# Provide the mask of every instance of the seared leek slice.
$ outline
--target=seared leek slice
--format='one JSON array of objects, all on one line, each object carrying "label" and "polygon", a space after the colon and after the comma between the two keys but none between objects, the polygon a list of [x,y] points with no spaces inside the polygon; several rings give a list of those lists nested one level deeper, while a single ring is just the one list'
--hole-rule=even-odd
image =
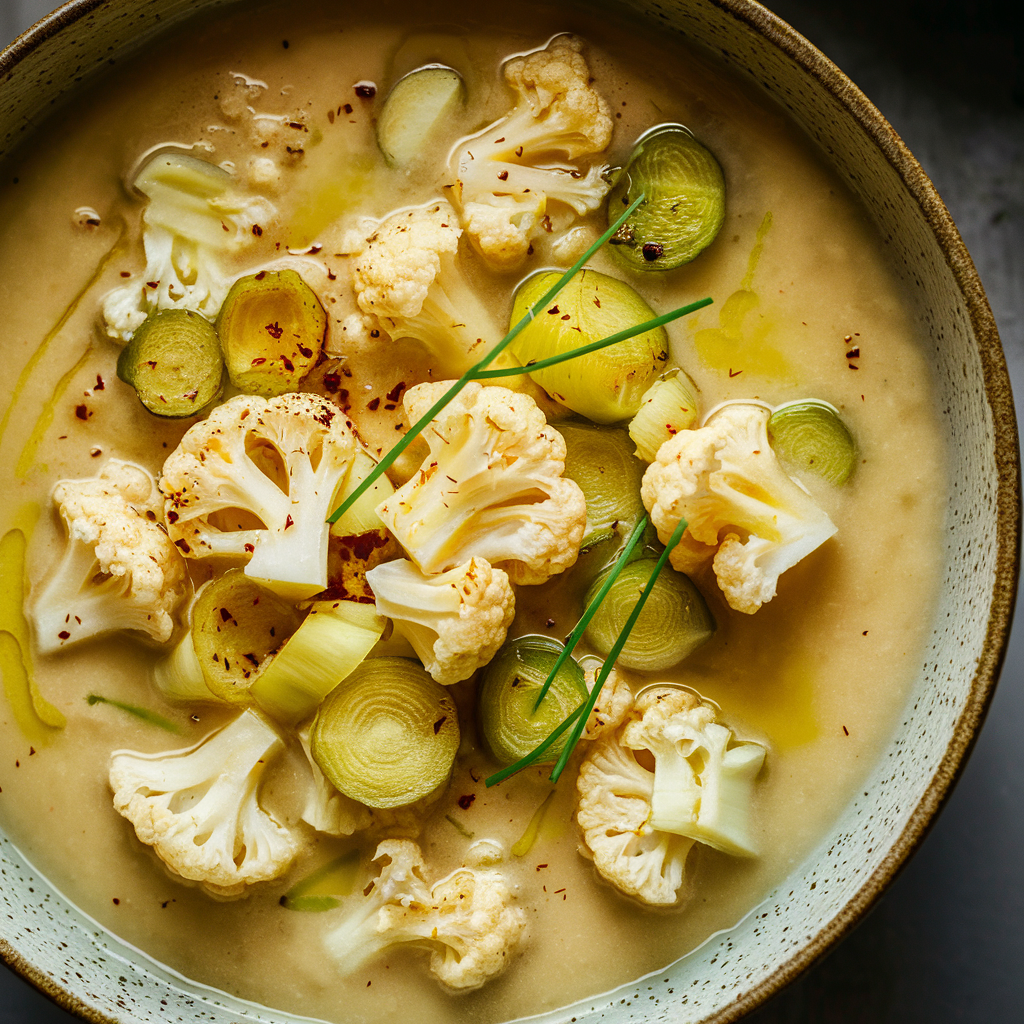
[{"label": "seared leek slice", "polygon": [[[668,337],[662,326],[611,346],[531,373],[531,378],[559,403],[597,423],[616,423],[631,417],[638,411],[643,394],[663,367],[668,355]],[[509,350],[522,365],[564,353],[656,318],[652,309],[628,284],[590,269],[580,271],[513,341]],[[529,277],[516,291],[510,323],[517,323],[559,278],[558,272],[542,272]]]},{"label": "seared leek slice", "polygon": [[137,329],[117,360],[116,375],[135,390],[140,401],[151,412],[162,417],[179,418],[196,415],[220,392],[223,374],[223,363],[217,329],[199,313],[184,309],[167,309],[151,313]]},{"label": "seared leek slice", "polygon": [[633,270],[669,270],[691,261],[714,240],[724,220],[725,210],[725,182],[721,168],[714,156],[682,125],[667,124],[653,129],[640,138],[627,165],[621,173],[608,201],[609,222],[618,217],[620,212],[642,194],[646,197],[611,240],[612,252]]},{"label": "seared leek slice", "polygon": [[[518,638],[506,644],[487,667],[478,699],[478,716],[482,735],[493,756],[503,765],[515,763],[535,748],[556,728],[587,700],[588,693],[582,668],[570,657],[565,660],[553,680],[539,707],[535,708],[538,695],[564,646],[556,640],[542,635],[531,635]],[[564,735],[546,751],[546,758],[537,764],[552,763],[558,758],[565,741]]]},{"label": "seared leek slice", "polygon": [[363,662],[321,704],[310,731],[311,756],[329,781],[342,793],[373,809],[403,807],[433,792],[448,780],[460,740],[457,710],[446,688],[435,682],[417,662],[397,658],[375,658]]},{"label": "seared leek slice", "polygon": [[377,121],[377,142],[386,161],[390,166],[404,167],[429,151],[427,145],[438,130],[465,103],[466,93],[462,78],[454,69],[441,65],[429,65],[415,70],[399,80],[388,95]]},{"label": "seared leek slice", "polygon": [[323,601],[314,603],[307,617],[276,654],[266,662],[249,688],[250,695],[261,708],[282,724],[294,725],[313,712],[328,693],[363,661],[382,635],[387,620],[378,615],[374,605],[349,601]]},{"label": "seared leek slice", "polygon": [[295,390],[320,357],[327,326],[326,315],[317,296],[294,270],[265,271],[237,280],[224,300],[218,319],[220,341],[231,382],[245,393],[271,397]]},{"label": "seared leek slice", "polygon": [[196,656],[210,690],[216,698],[233,703],[250,703],[248,687],[266,659],[280,648],[299,626],[300,616],[294,606],[246,575],[242,569],[232,569],[206,586],[198,595],[192,609],[192,636]]},{"label": "seared leek slice", "polygon": [[841,485],[847,482],[856,468],[857,452],[855,441],[837,409],[825,401],[811,399],[786,403],[776,408],[768,422],[768,434],[773,450],[780,460],[796,469],[816,474],[835,485]]},{"label": "seared leek slice", "polygon": [[639,493],[645,466],[634,456],[629,438],[622,429],[604,428],[582,424],[564,423],[557,426],[566,443],[565,477],[574,480],[583,491],[587,508],[587,523],[580,549],[587,549],[615,535],[627,536],[646,512]]},{"label": "seared leek slice", "polygon": [[[331,527],[331,533],[338,537],[356,536],[384,529],[384,524],[376,514],[375,507],[393,495],[395,488],[387,476],[379,476],[368,489],[359,494],[355,501]],[[357,451],[342,489],[335,497],[335,502],[341,504],[349,497],[376,466],[376,462],[365,452]]]},{"label": "seared leek slice", "polygon": [[[713,636],[716,624],[701,594],[688,577],[665,566],[655,581],[653,588],[618,657],[617,664],[625,668],[646,671],[659,671],[676,665]],[[586,637],[603,656],[610,652],[654,570],[657,560],[653,558],[642,558],[624,567],[588,626]],[[585,600],[588,605],[605,579],[602,574],[593,584]]]},{"label": "seared leek slice", "polygon": [[639,411],[630,422],[628,429],[630,437],[636,446],[636,455],[648,463],[653,463],[662,444],[680,431],[696,427],[699,416],[696,386],[684,371],[677,368],[663,375],[645,392]]}]

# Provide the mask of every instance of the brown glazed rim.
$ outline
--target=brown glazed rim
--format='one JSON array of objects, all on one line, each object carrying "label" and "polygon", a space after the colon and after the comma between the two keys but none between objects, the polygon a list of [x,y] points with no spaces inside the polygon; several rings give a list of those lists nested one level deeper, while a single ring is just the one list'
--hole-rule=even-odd
[{"label": "brown glazed rim", "polygon": [[[753,0],[707,0],[761,35],[813,78],[850,113],[865,135],[877,145],[919,206],[962,293],[977,342],[987,398],[992,413],[997,474],[997,543],[995,575],[987,632],[968,698],[943,758],[929,786],[884,860],[839,914],[802,949],[757,986],[705,1020],[701,1024],[730,1024],[747,1015],[811,966],[857,925],[921,843],[962,771],[989,706],[1006,652],[1017,592],[1021,530],[1019,447],[1010,383],[996,324],[976,269],[948,211],[924,170],[880,112],[837,66],[783,20]],[[21,35],[0,56],[0,80],[46,40],[112,0],[71,0]],[[115,1020],[86,1005],[58,985],[1,939],[0,955],[8,966],[63,1008],[95,1024],[116,1024]]]}]

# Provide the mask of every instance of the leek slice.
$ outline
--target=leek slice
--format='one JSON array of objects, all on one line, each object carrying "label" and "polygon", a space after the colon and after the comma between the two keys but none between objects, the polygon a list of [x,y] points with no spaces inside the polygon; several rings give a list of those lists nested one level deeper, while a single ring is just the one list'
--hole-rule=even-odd
[{"label": "leek slice", "polygon": [[699,418],[698,389],[695,384],[684,371],[676,368],[661,376],[643,396],[641,407],[630,423],[628,429],[630,437],[636,446],[636,455],[648,463],[653,463],[662,444],[681,431],[694,428]]},{"label": "leek slice", "polygon": [[461,740],[456,707],[446,688],[435,682],[417,662],[394,658],[376,658],[363,662],[322,702],[309,733],[312,758],[330,782],[343,794],[371,808],[403,807],[431,793],[447,781]]},{"label": "leek slice", "polygon": [[[356,536],[384,529],[384,525],[374,508],[394,494],[395,488],[387,476],[379,476],[367,489],[360,492],[342,516],[332,523],[331,534],[339,537]],[[335,502],[340,505],[353,494],[365,478],[373,471],[377,464],[371,456],[362,451],[357,451],[354,457],[343,487],[335,497]]]},{"label": "leek slice", "polygon": [[189,629],[168,656],[155,663],[152,670],[153,681],[166,699],[176,702],[215,702],[221,699],[213,694],[206,682],[206,676],[197,656],[191,629]]},{"label": "leek slice", "polygon": [[237,280],[224,300],[217,322],[225,362],[232,383],[245,393],[271,397],[295,390],[320,357],[327,328],[326,314],[317,296],[293,269],[277,272],[265,271]]},{"label": "leek slice", "polygon": [[[665,566],[655,580],[649,597],[619,654],[617,664],[626,668],[644,671],[659,671],[677,664],[713,637],[716,624],[700,592],[688,577]],[[646,557],[628,564],[621,572],[588,626],[586,638],[605,657],[609,654],[657,564],[657,559]],[[604,580],[603,575],[594,582],[586,599],[588,604]]]},{"label": "leek slice", "polygon": [[[588,693],[582,669],[570,656],[563,661],[539,707],[535,707],[539,693],[564,647],[557,640],[541,635],[530,635],[518,638],[506,644],[487,667],[478,698],[478,717],[483,738],[494,757],[503,765],[513,764],[530,752],[587,700]],[[548,748],[539,764],[554,763],[566,742],[564,736]]]},{"label": "leek slice", "polygon": [[454,69],[441,65],[430,65],[415,70],[398,81],[387,96],[377,122],[377,139],[379,147],[388,165],[401,167],[412,163],[417,157],[429,152],[427,145],[443,123],[451,117],[466,100],[466,91],[461,76]]},{"label": "leek slice", "polygon": [[609,219],[613,219],[616,211],[629,204],[641,193],[645,199],[612,239],[612,252],[633,270],[645,271],[674,269],[692,260],[714,240],[725,218],[725,182],[721,168],[714,156],[682,125],[668,124],[654,128],[640,138],[629,161],[610,194],[608,203]]},{"label": "leek slice", "polygon": [[358,850],[351,850],[324,864],[299,881],[280,898],[280,905],[286,909],[295,911],[320,912],[332,909],[340,905],[341,898],[351,894],[359,875],[360,857]]},{"label": "leek slice", "polygon": [[838,486],[846,483],[855,471],[857,460],[857,449],[855,441],[837,409],[829,403],[814,399],[785,403],[774,410],[768,422],[768,435],[773,450],[780,460],[798,470],[813,473]]},{"label": "leek slice", "polygon": [[[615,423],[632,417],[639,408],[642,396],[667,361],[669,345],[664,327],[658,327],[604,349],[531,372],[531,378],[562,405],[597,423]],[[628,284],[588,268],[566,283],[553,303],[542,309],[513,342],[509,349],[522,365],[564,353],[656,318],[652,309]],[[516,291],[511,321],[517,323],[559,278],[556,272],[542,272],[529,277]]]},{"label": "leek slice", "polygon": [[192,635],[196,655],[210,691],[219,699],[236,704],[249,704],[248,688],[259,668],[270,655],[277,651],[299,626],[300,615],[293,605],[246,575],[243,569],[233,569],[209,584],[198,594],[192,610]]},{"label": "leek slice", "polygon": [[645,466],[634,456],[629,438],[623,430],[567,423],[557,426],[566,443],[566,452],[564,476],[576,482],[584,493],[587,509],[587,523],[580,549],[587,549],[617,534],[627,535],[646,512],[639,492]]},{"label": "leek slice", "polygon": [[323,601],[314,604],[305,620],[273,657],[266,662],[249,688],[250,695],[263,710],[282,723],[293,726],[314,711],[328,693],[363,661],[381,637],[387,620],[377,614],[375,606],[351,601]]}]

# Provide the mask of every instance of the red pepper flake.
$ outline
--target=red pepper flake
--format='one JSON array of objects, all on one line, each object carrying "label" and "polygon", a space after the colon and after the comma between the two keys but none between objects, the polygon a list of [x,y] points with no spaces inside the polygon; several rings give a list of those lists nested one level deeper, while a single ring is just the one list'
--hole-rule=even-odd
[{"label": "red pepper flake", "polygon": [[147,282],[147,287],[152,289],[156,289],[159,285],[159,281],[153,281],[151,282]]},{"label": "red pepper flake", "polygon": [[101,375],[97,374],[96,379],[96,383],[93,390],[97,391],[101,391],[105,389],[105,383]]},{"label": "red pepper flake", "polygon": [[64,640],[70,639],[70,633],[65,630],[58,633],[59,639]]},{"label": "red pepper flake", "polygon": [[548,618],[546,621],[546,628],[553,628],[556,624],[556,620],[553,618]]},{"label": "red pepper flake", "polygon": [[248,661],[255,667],[259,667],[259,661],[257,657],[252,653],[245,653],[244,658]]},{"label": "red pepper flake", "polygon": [[520,146],[516,149],[515,154],[518,157],[522,157],[524,150],[523,146]]},{"label": "red pepper flake", "polygon": [[119,275],[123,278],[128,278],[131,276],[130,272],[125,271],[121,271]]},{"label": "red pepper flake", "polygon": [[858,366],[852,363],[848,363],[848,367],[853,370],[858,370],[859,368]]},{"label": "red pepper flake", "polygon": [[178,513],[173,510],[167,511],[167,520],[172,524],[176,523],[179,517]]},{"label": "red pepper flake", "polygon": [[505,137],[502,137],[496,140],[495,140],[494,144],[499,144],[505,142]]},{"label": "red pepper flake", "polygon": [[443,716],[433,724],[433,731],[436,736],[447,719],[447,716]]},{"label": "red pepper flake", "polygon": [[851,359],[860,358],[860,350],[858,346],[855,346],[846,353],[846,358]]},{"label": "red pepper flake", "polygon": [[476,799],[476,794],[467,794],[459,797],[458,802],[459,807],[464,810],[468,810]]},{"label": "red pepper flake", "polygon": [[284,367],[288,372],[292,372],[294,369],[294,365],[291,360],[287,357],[282,355],[281,360]]},{"label": "red pepper flake", "polygon": [[862,634],[863,636],[867,636],[869,631],[868,630],[864,630]]},{"label": "red pepper flake", "polygon": [[559,307],[556,305],[547,311],[549,315],[556,315],[560,313]]},{"label": "red pepper flake", "polygon": [[84,421],[88,420],[91,415],[91,412],[85,404],[80,404],[76,406],[75,413],[76,417],[81,420]]},{"label": "red pepper flake", "polygon": [[263,233],[263,230],[260,225],[254,224],[252,227],[252,234],[257,237],[261,237]]},{"label": "red pepper flake", "polygon": [[262,281],[266,275],[266,271],[261,271],[255,275],[254,278],[255,281]]},{"label": "red pepper flake", "polygon": [[372,399],[367,403],[368,409],[372,411],[376,411],[380,404],[380,397],[376,397]]},{"label": "red pepper flake", "polygon": [[347,114],[352,114],[353,108],[351,104],[345,103],[341,109]]},{"label": "red pepper flake", "polygon": [[740,370],[733,371],[730,367],[729,371],[729,377],[731,378],[735,377],[739,375],[744,371]]},{"label": "red pepper flake", "polygon": [[323,385],[325,390],[331,394],[337,393],[340,387],[341,378],[338,373],[329,372],[324,374],[323,379]]},{"label": "red pepper flake", "polygon": [[184,554],[189,554],[191,549],[187,543],[184,539],[179,539],[174,542],[175,546],[177,546]]},{"label": "red pepper flake", "polygon": [[94,458],[99,457],[102,453],[102,449],[98,447],[90,448],[90,456]]},{"label": "red pepper flake", "polygon": [[845,736],[850,736],[849,731],[845,725],[843,725],[842,727]]},{"label": "red pepper flake", "polygon": [[335,114],[334,110],[330,110],[327,112],[327,116],[329,123],[333,124],[335,120]]},{"label": "red pepper flake", "polygon": [[404,381],[399,383],[390,391],[385,396],[388,402],[398,402],[403,392],[407,386]]},{"label": "red pepper flake", "polygon": [[500,181],[507,181],[508,177],[508,170],[504,170],[498,173],[498,177]]},{"label": "red pepper flake", "polygon": [[279,339],[282,335],[284,329],[275,321],[274,323],[265,325],[266,332],[276,339]]},{"label": "red pepper flake", "polygon": [[354,90],[357,96],[363,99],[373,99],[377,91],[375,84],[371,82],[361,82],[354,85]]},{"label": "red pepper flake", "polygon": [[394,403],[385,403],[384,407],[386,411],[394,411],[398,406]]},{"label": "red pepper flake", "polygon": [[115,897],[112,900],[112,901],[114,905],[120,905],[120,899]]},{"label": "red pepper flake", "polygon": [[544,863],[542,864],[538,864],[535,869],[539,872],[542,869],[544,869],[548,867],[548,863]]},{"label": "red pepper flake", "polygon": [[571,315],[569,314],[565,314],[561,316],[561,320],[563,321],[567,321],[571,320]]},{"label": "red pepper flake", "polygon": [[664,255],[664,248],[662,244],[653,242],[643,244],[642,253],[645,261],[652,263]]},{"label": "red pepper flake", "polygon": [[250,543],[245,543],[244,548],[245,552],[250,554],[254,552],[254,545]]},{"label": "red pepper flake", "polygon": [[230,611],[225,607],[221,607],[219,611],[222,621],[222,622],[226,622],[232,618]]},{"label": "red pepper flake", "polygon": [[258,366],[264,364],[266,361],[265,357],[254,357],[251,361],[251,366]]},{"label": "red pepper flake", "polygon": [[294,523],[293,517],[289,514],[286,518],[285,529],[292,527]]}]

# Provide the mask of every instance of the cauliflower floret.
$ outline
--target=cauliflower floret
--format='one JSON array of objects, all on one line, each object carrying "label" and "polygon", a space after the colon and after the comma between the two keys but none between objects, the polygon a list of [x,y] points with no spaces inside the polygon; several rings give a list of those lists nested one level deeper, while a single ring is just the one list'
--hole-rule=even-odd
[{"label": "cauliflower floret", "polygon": [[584,158],[603,151],[610,142],[613,123],[604,99],[594,90],[579,39],[563,35],[553,40],[546,49],[509,61],[504,67],[505,78],[516,93],[516,105],[509,115],[464,143],[455,154],[456,183],[451,191],[467,234],[484,259],[497,269],[515,269],[527,257],[531,241],[545,233],[566,228],[574,216],[596,210],[611,187],[605,179],[606,164],[592,164]]},{"label": "cauliflower floret", "polygon": [[[633,705],[633,694],[631,686],[624,676],[613,668],[605,681],[587,723],[582,738],[590,742],[620,727]],[[600,666],[585,670],[584,676],[588,691],[593,689]]]},{"label": "cauliflower floret", "polygon": [[362,896],[340,926],[327,937],[327,948],[347,975],[385,948],[402,942],[431,947],[430,970],[444,985],[453,990],[472,991],[503,972],[521,944],[526,924],[525,912],[512,904],[511,892],[499,871],[461,867],[429,887],[424,877],[422,856],[417,844],[407,840],[389,840],[379,844],[374,860],[388,859],[368,893]]},{"label": "cauliflower floret", "polygon": [[438,683],[449,685],[467,679],[479,668],[487,664],[502,645],[515,613],[515,598],[506,573],[492,567],[484,558],[472,558],[467,562],[445,573],[429,576],[420,572],[412,562],[404,559],[384,563],[367,572],[366,578],[374,594],[378,612],[392,619],[396,630],[408,639],[425,668]]},{"label": "cauliflower floret", "polygon": [[391,338],[413,337],[425,344],[440,361],[446,372],[459,375],[482,358],[499,336],[491,316],[466,279],[458,260],[458,243],[462,233],[454,210],[447,201],[434,201],[426,207],[396,213],[384,220],[371,236],[353,268],[353,285],[361,311],[375,315]]},{"label": "cauliflower floret", "polygon": [[[623,892],[653,905],[676,904],[685,879],[685,861],[695,840],[736,856],[754,856],[749,831],[749,814],[754,780],[762,765],[766,751],[757,743],[733,741],[731,730],[715,722],[715,712],[688,691],[673,687],[661,687],[642,692],[624,724],[614,734],[606,734],[591,746],[581,766],[577,782],[579,797],[578,821],[598,872]],[[654,759],[653,772],[635,756],[637,750]]]},{"label": "cauliflower floret", "polygon": [[754,404],[732,404],[721,409],[701,429],[681,431],[662,445],[643,478],[641,496],[663,543],[667,543],[681,518],[688,522],[681,544],[670,554],[672,565],[685,573],[711,558],[720,587],[732,609],[751,614],[775,595],[779,576],[831,537],[837,528],[803,488],[785,473],[772,451],[766,431],[770,410]]},{"label": "cauliflower floret", "polygon": [[366,832],[382,837],[416,838],[421,834],[430,811],[448,787],[443,786],[412,804],[401,807],[384,809],[370,808],[340,792],[329,781],[313,759],[309,744],[309,727],[297,733],[311,771],[312,781],[301,819],[319,832],[340,837]]},{"label": "cauliflower floret", "polygon": [[102,308],[109,336],[127,341],[151,311],[173,308],[189,309],[214,319],[235,278],[229,264],[239,252],[252,243],[274,217],[274,208],[267,200],[237,191],[232,176],[220,167],[181,153],[161,153],[151,159],[137,175],[133,185],[150,200],[143,214],[143,242],[147,264],[142,278],[106,294]]},{"label": "cauliflower floret", "polygon": [[[431,453],[411,479],[375,510],[423,573],[440,573],[478,556],[503,569],[514,584],[539,584],[575,563],[586,522],[586,503],[578,485],[563,477],[565,448],[563,437],[549,427],[532,398],[500,387],[483,387],[473,381],[451,400],[423,433]],[[452,382],[418,384],[407,392],[404,403],[411,422],[419,420],[450,387]]]},{"label": "cauliflower floret", "polygon": [[300,847],[295,837],[259,806],[257,791],[265,766],[284,744],[272,727],[248,710],[225,727],[190,748],[148,755],[121,749],[112,753],[109,774],[115,809],[132,823],[139,841],[152,847],[160,858],[176,875],[199,882],[212,894],[223,897],[241,896],[250,885],[280,877],[289,868]]},{"label": "cauliflower floret", "polygon": [[40,652],[46,653],[109,631],[121,629],[140,630],[161,643],[169,640],[174,628],[174,614],[186,596],[187,584],[184,560],[167,536],[160,521],[161,499],[151,475],[140,467],[112,458],[94,479],[58,481],[52,497],[68,530],[67,546],[53,574],[33,598],[29,612]]},{"label": "cauliflower floret", "polygon": [[165,463],[160,486],[166,498],[168,531],[175,544],[187,557],[230,556],[248,560],[245,573],[276,588],[308,595],[326,588],[329,526],[325,519],[334,509],[334,498],[356,461],[357,441],[336,407],[323,397],[303,393],[282,395],[271,399],[240,395],[217,407],[206,420],[192,426]]}]

